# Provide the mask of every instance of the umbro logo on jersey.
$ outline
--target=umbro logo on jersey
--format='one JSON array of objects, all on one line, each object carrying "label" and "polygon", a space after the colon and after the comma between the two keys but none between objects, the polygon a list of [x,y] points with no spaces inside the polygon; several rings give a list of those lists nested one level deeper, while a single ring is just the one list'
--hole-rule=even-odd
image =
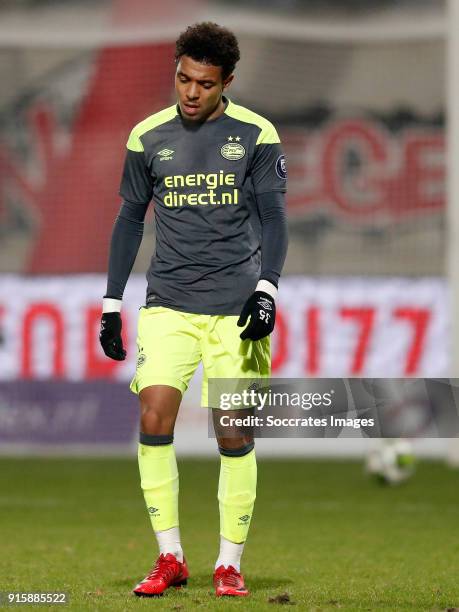
[{"label": "umbro logo on jersey", "polygon": [[170,150],[166,148],[157,153],[160,157],[160,161],[163,161],[172,160],[175,152],[174,150]]}]

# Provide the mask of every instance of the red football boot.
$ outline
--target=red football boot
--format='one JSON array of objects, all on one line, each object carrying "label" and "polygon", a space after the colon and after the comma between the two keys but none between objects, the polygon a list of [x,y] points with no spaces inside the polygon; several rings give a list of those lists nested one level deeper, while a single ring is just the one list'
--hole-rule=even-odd
[{"label": "red football boot", "polygon": [[180,563],[173,554],[169,553],[165,555],[161,554],[153,567],[146,577],[134,588],[133,593],[138,596],[142,596],[149,597],[162,595],[167,588],[173,586],[178,588],[187,584],[187,580],[189,574],[185,559]]},{"label": "red football boot", "polygon": [[215,591],[217,597],[224,596],[245,596],[249,595],[249,592],[245,586],[243,576],[231,565],[226,568],[221,564],[214,572],[213,580]]}]

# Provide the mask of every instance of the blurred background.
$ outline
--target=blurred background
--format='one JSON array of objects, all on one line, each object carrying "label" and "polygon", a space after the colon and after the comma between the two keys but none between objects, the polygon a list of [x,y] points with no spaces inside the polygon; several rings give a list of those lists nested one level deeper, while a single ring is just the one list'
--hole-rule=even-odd
[{"label": "blurred background", "polygon": [[[134,370],[137,309],[144,301],[146,270],[155,245],[151,210],[141,249],[124,298],[124,329],[129,358],[123,364],[105,359],[98,342],[101,297],[104,293],[110,233],[120,204],[118,189],[127,137],[133,124],[173,102],[174,41],[188,24],[209,19],[233,29],[239,38],[242,56],[228,97],[268,117],[278,128],[288,161],[289,185],[287,201],[290,247],[280,290],[278,319],[273,341],[273,374],[284,377],[444,377],[454,375],[454,317],[450,289],[455,286],[455,222],[446,164],[447,107],[453,95],[454,74],[448,79],[448,48],[452,55],[454,33],[446,4],[439,0],[282,0],[157,2],[153,0],[4,0],[0,1],[0,357],[0,449],[3,454],[131,454],[137,445],[137,399],[127,387]],[[181,454],[215,454],[215,442],[207,437],[207,413],[199,407],[200,371],[183,401],[175,439]],[[260,441],[258,453],[308,455],[361,455],[367,444],[358,431],[352,439]],[[420,442],[420,454],[442,455],[445,445],[440,439]]]}]

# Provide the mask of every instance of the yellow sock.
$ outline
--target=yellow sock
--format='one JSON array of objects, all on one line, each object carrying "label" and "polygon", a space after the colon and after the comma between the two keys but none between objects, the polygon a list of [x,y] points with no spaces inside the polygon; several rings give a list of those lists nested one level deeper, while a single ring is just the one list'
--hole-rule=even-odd
[{"label": "yellow sock", "polygon": [[240,544],[246,540],[251,521],[256,494],[257,470],[255,451],[251,450],[248,454],[241,456],[227,456],[221,455],[221,463],[218,496],[220,512],[220,534],[229,541]]},{"label": "yellow sock", "polygon": [[176,459],[173,444],[157,445],[145,445],[140,443],[138,447],[138,461],[142,488],[147,508],[154,531],[163,531],[179,525],[178,514],[178,503],[179,483]]}]

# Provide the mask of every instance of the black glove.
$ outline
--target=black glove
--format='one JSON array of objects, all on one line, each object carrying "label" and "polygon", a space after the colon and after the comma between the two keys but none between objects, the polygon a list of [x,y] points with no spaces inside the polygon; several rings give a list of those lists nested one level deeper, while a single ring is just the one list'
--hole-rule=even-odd
[{"label": "black glove", "polygon": [[126,351],[124,350],[121,336],[122,322],[120,312],[110,312],[102,314],[100,332],[99,336],[100,342],[105,354],[112,359],[119,361],[125,360],[126,356]]},{"label": "black glove", "polygon": [[250,316],[250,321],[248,325],[240,335],[241,340],[250,339],[255,341],[267,336],[273,331],[275,323],[276,308],[274,299],[269,294],[262,291],[255,291],[249,298],[243,307],[237,324],[240,328],[246,325],[248,317]]}]

